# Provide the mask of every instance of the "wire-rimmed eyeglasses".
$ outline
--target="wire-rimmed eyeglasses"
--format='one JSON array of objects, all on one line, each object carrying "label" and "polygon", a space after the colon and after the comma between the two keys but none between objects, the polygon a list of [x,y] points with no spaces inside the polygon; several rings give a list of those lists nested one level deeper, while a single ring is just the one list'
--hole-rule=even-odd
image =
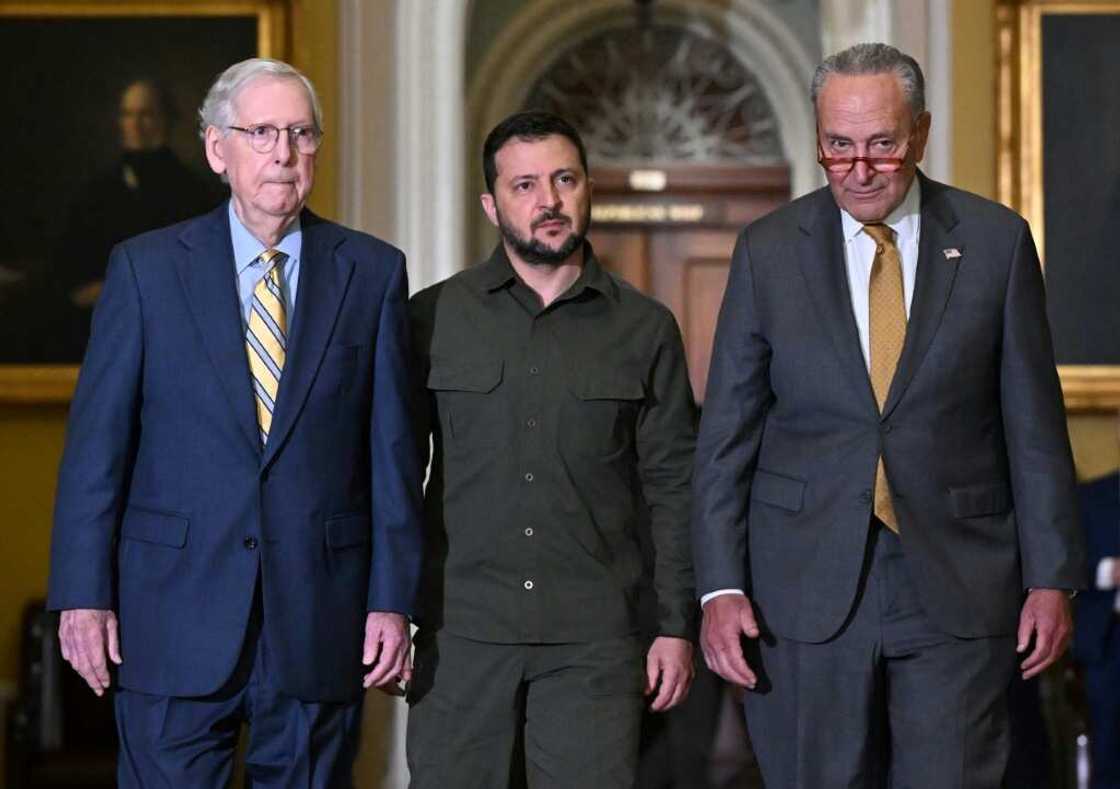
[{"label": "wire-rimmed eyeglasses", "polygon": [[287,132],[289,140],[289,144],[293,146],[302,154],[310,155],[315,153],[321,145],[323,134],[314,126],[294,126],[279,128],[270,124],[260,124],[247,127],[229,126],[228,129],[238,131],[246,135],[253,150],[261,154],[269,153],[274,149],[278,141],[280,132]]}]

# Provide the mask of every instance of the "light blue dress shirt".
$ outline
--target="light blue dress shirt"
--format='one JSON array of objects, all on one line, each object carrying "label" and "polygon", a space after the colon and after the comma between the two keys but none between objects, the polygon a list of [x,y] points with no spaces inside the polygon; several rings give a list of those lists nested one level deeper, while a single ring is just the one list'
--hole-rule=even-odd
[{"label": "light blue dress shirt", "polygon": [[[243,330],[247,328],[255,287],[269,268],[257,259],[268,248],[248,231],[237,216],[231,200],[228,205],[230,228]],[[299,275],[302,237],[300,222],[298,216],[275,247],[287,256],[281,271],[281,288],[284,299],[289,331],[293,320]]]}]

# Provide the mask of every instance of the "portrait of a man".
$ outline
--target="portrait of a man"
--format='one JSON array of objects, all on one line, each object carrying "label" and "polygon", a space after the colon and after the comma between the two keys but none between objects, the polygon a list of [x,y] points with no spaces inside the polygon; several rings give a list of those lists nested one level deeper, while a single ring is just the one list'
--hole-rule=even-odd
[{"label": "portrait of a man", "polygon": [[12,196],[0,218],[0,229],[7,241],[0,253],[0,364],[78,364],[84,354],[92,311],[112,246],[128,237],[194,216],[216,205],[228,191],[206,166],[199,151],[195,113],[209,82],[226,64],[260,53],[259,20],[255,15],[146,15],[138,12],[113,16],[54,12],[40,16],[4,15],[0,30],[0,86],[21,117],[6,139],[7,193]]}]

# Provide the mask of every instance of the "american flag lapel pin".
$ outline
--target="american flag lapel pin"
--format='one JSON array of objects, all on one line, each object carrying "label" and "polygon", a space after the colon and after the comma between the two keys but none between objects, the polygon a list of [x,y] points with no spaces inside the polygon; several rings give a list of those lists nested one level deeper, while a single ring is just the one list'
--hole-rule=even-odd
[{"label": "american flag lapel pin", "polygon": [[947,248],[943,249],[943,253],[947,261],[952,261],[961,258],[961,251],[957,248]]}]

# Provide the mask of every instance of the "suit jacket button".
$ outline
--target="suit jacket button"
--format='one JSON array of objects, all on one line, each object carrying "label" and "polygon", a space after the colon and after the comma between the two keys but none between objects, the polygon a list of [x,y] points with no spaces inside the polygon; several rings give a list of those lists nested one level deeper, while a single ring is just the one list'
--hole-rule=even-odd
[{"label": "suit jacket button", "polygon": [[863,491],[860,495],[860,501],[865,503],[871,502],[873,494],[872,490],[868,489]]},{"label": "suit jacket button", "polygon": [[258,541],[255,537],[246,537],[243,541],[245,548],[249,550],[255,550],[258,546]]}]

